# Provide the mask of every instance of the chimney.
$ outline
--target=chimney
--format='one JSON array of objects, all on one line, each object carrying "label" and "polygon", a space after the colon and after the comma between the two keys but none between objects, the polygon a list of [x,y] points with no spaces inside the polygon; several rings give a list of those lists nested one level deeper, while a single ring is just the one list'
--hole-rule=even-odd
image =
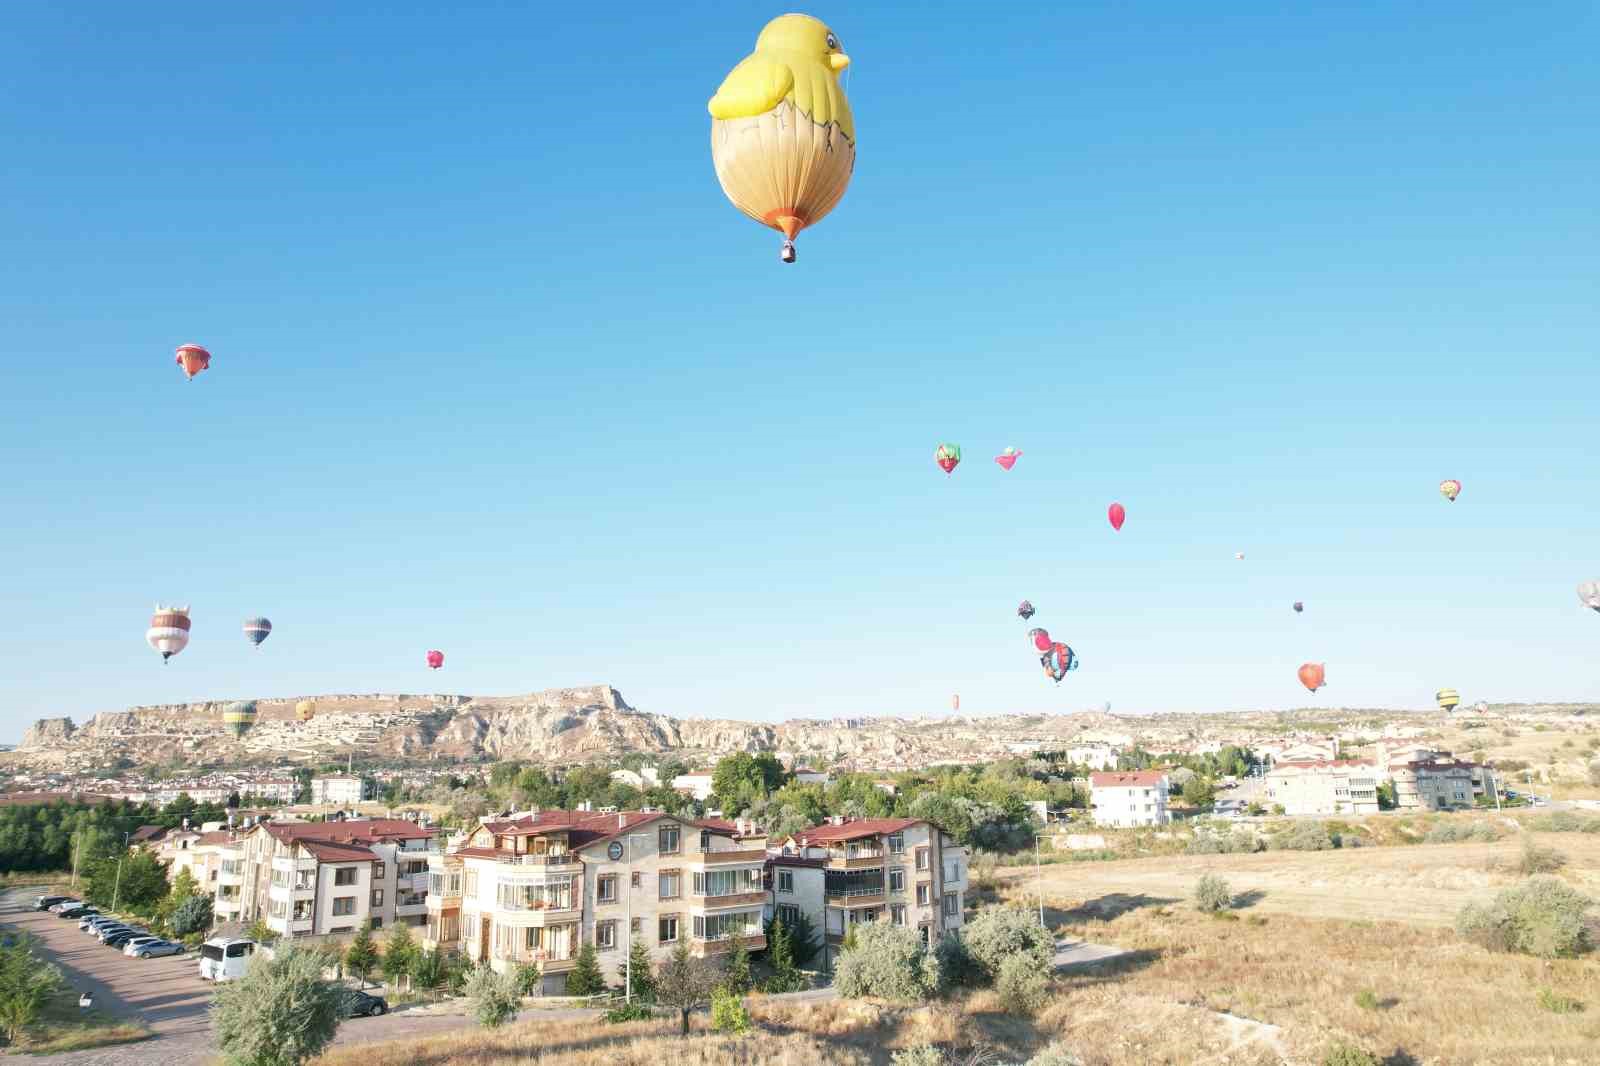
[{"label": "chimney", "polygon": [[626,817],[624,812],[619,811],[617,815],[618,821],[618,830],[626,828]]}]

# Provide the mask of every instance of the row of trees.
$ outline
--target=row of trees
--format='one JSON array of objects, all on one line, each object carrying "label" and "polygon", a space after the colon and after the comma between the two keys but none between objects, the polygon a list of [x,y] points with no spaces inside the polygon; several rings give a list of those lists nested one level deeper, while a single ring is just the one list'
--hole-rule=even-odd
[{"label": "row of trees", "polygon": [[[184,793],[164,808],[122,800],[106,802],[61,802],[0,806],[0,869],[19,872],[52,872],[80,868],[83,854],[101,854],[122,843],[124,837],[146,824],[176,829],[186,817],[193,823],[226,819],[226,807],[212,804],[198,804]],[[79,854],[85,843],[90,849]]]}]

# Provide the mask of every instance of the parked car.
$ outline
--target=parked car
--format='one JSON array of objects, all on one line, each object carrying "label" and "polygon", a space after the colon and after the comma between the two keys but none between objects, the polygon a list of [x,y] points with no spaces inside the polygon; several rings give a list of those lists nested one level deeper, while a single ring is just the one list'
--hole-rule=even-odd
[{"label": "parked car", "polygon": [[152,935],[141,935],[130,939],[122,945],[121,949],[124,954],[131,957],[135,954],[135,949],[151,943],[160,942],[163,938]]},{"label": "parked car", "polygon": [[107,937],[116,933],[129,930],[131,927],[119,921],[106,923],[94,929],[94,934],[97,939],[104,942]]},{"label": "parked car", "polygon": [[84,905],[82,901],[74,898],[67,898],[61,900],[47,908],[50,913],[58,914],[63,910]]},{"label": "parked car", "polygon": [[342,997],[342,1012],[345,1017],[377,1016],[386,1014],[388,1009],[386,1000],[382,997],[355,990],[345,990]]},{"label": "parked car", "polygon": [[107,917],[103,915],[93,915],[79,921],[79,927],[80,931],[93,934],[108,926],[126,924],[117,919]]},{"label": "parked car", "polygon": [[81,904],[74,907],[67,908],[57,912],[57,917],[63,919],[80,919],[87,916],[98,916],[99,912],[97,908]]},{"label": "parked car", "polygon": [[185,949],[183,943],[165,940],[157,940],[144,944],[130,953],[136,958],[149,958],[182,954]]},{"label": "parked car", "polygon": [[36,898],[34,909],[37,911],[48,911],[58,904],[72,901],[71,897],[56,895],[42,895]]},{"label": "parked car", "polygon": [[119,949],[130,940],[140,936],[148,935],[148,930],[130,929],[117,932],[105,938],[103,942],[106,946]]}]

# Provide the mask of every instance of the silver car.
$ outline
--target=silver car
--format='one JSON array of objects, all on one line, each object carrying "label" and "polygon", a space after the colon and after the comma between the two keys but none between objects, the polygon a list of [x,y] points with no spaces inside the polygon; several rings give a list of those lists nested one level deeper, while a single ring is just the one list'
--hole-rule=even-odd
[{"label": "silver car", "polygon": [[130,939],[127,943],[122,946],[122,951],[125,955],[134,956],[136,948],[160,941],[164,938],[151,935],[145,935]]},{"label": "silver car", "polygon": [[163,940],[156,940],[145,944],[127,953],[138,958],[149,958],[182,954],[185,950],[184,945],[178,942]]}]

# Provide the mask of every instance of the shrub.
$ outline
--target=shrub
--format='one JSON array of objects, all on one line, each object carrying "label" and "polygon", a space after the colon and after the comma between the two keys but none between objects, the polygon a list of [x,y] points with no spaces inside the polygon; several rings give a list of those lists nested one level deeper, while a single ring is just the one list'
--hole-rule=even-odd
[{"label": "shrub", "polygon": [[642,1000],[621,1003],[606,1012],[603,1016],[605,1021],[612,1024],[621,1024],[634,1021],[649,1020],[654,1016],[654,1010],[648,1003]]},{"label": "shrub", "polygon": [[688,1036],[690,1013],[711,999],[713,991],[719,982],[720,975],[703,960],[691,956],[686,940],[680,940],[668,958],[663,961],[656,976],[655,995],[658,1005],[679,1011],[681,1019],[681,1035]]},{"label": "shrub", "polygon": [[35,1021],[40,1010],[49,998],[61,990],[64,984],[61,973],[57,967],[37,957],[34,953],[31,941],[24,940],[0,946],[0,1025],[9,1043],[15,1044],[25,1029]]},{"label": "shrub", "polygon": [[588,996],[598,994],[604,990],[604,979],[598,964],[597,951],[593,943],[586,942],[581,946],[573,968],[568,974],[566,984],[566,994],[573,996]]},{"label": "shrub", "polygon": [[1354,998],[1355,1005],[1364,1010],[1375,1010],[1379,1007],[1379,1002],[1373,990],[1369,989],[1363,989],[1358,992]]},{"label": "shrub", "polygon": [[1028,1060],[1025,1066],[1082,1066],[1082,1062],[1065,1044],[1057,1043],[1050,1045]]},{"label": "shrub", "polygon": [[378,955],[371,933],[371,920],[364,922],[349,945],[344,956],[344,964],[347,970],[356,976],[363,985],[368,975],[377,965]]},{"label": "shrub", "polygon": [[1538,832],[1600,832],[1600,818],[1587,817],[1572,811],[1564,810],[1552,812],[1546,815],[1530,819],[1525,823],[1528,829]]},{"label": "shrub", "polygon": [[986,973],[971,954],[959,931],[953,931],[943,935],[934,947],[934,953],[939,965],[942,984],[945,988],[962,987],[980,984],[986,980]]},{"label": "shrub", "polygon": [[497,1028],[514,1017],[520,1008],[521,1000],[512,975],[499,973],[486,964],[474,969],[466,984],[466,993],[474,1002],[474,1015],[479,1024],[486,1028]]},{"label": "shrub", "polygon": [[342,1017],[342,996],[337,986],[322,979],[322,960],[317,953],[291,947],[278,952],[274,958],[257,955],[242,978],[224,984],[217,990],[211,1012],[218,1043],[226,1061],[237,1066],[296,1066],[316,1056],[331,1043]]},{"label": "shrub", "polygon": [[412,979],[417,987],[430,990],[437,989],[446,981],[446,966],[445,961],[437,950],[424,950],[418,953],[412,972]]},{"label": "shrub", "polygon": [[1194,898],[1197,909],[1206,913],[1222,912],[1232,906],[1232,894],[1228,883],[1219,875],[1208,873],[1200,878],[1195,888]]},{"label": "shrub", "polygon": [[542,985],[542,973],[538,963],[526,963],[517,965],[512,975],[514,985],[519,995],[525,997],[538,994]]},{"label": "shrub", "polygon": [[1301,822],[1280,831],[1269,839],[1269,847],[1274,850],[1320,851],[1333,849],[1336,845],[1324,825],[1319,822]]},{"label": "shrub", "polygon": [[1025,954],[1015,954],[1006,958],[1001,965],[996,981],[996,985],[1008,1012],[1025,1016],[1031,1016],[1043,1007],[1048,998],[1048,969],[1038,966],[1035,959]]},{"label": "shrub", "polygon": [[1322,1066],[1382,1066],[1381,1059],[1357,1045],[1344,1042],[1340,1042],[1328,1047],[1321,1060]]},{"label": "shrub", "polygon": [[931,1045],[923,1044],[894,1052],[891,1058],[891,1066],[944,1066],[945,1060],[943,1053]]},{"label": "shrub", "polygon": [[1523,839],[1522,851],[1515,866],[1516,870],[1526,876],[1555,872],[1567,864],[1566,856],[1559,851],[1536,844],[1530,836]]},{"label": "shrub", "polygon": [[835,985],[840,995],[852,998],[879,996],[887,999],[914,1002],[924,1000],[937,992],[941,986],[939,965],[935,956],[923,948],[916,932],[908,928],[884,923],[873,922],[853,925],[855,945],[843,951],[836,967]]},{"label": "shrub", "polygon": [[213,916],[213,902],[210,896],[192,895],[176,906],[170,915],[169,923],[175,935],[182,936],[205,932],[211,927]]},{"label": "shrub", "polygon": [[1558,993],[1547,987],[1540,987],[1537,999],[1540,1007],[1547,1011],[1557,1014],[1570,1014],[1582,1012],[1585,1006],[1580,1000]]},{"label": "shrub", "polygon": [[628,964],[624,971],[624,978],[627,984],[630,998],[643,1000],[649,1002],[655,998],[656,988],[652,961],[649,950],[642,940],[633,937],[630,941]]},{"label": "shrub", "polygon": [[1572,957],[1587,951],[1591,944],[1583,918],[1594,902],[1554,877],[1536,877],[1500,892],[1490,905],[1468,904],[1459,912],[1456,924],[1458,935],[1491,950],[1524,953],[1546,958]]},{"label": "shrub", "polygon": [[741,996],[725,988],[718,988],[713,992],[711,1018],[713,1028],[719,1032],[738,1034],[744,1034],[751,1029],[751,1020],[748,1012],[743,1003]]},{"label": "shrub", "polygon": [[773,974],[766,983],[765,992],[776,994],[798,991],[806,987],[807,983],[795,962],[792,952],[794,941],[780,918],[768,924],[768,943],[767,960]]},{"label": "shrub", "polygon": [[742,941],[736,941],[727,959],[720,983],[721,987],[736,997],[741,997],[750,991],[753,986],[750,965],[750,956]]},{"label": "shrub", "polygon": [[1028,908],[1013,905],[984,907],[964,928],[960,937],[965,950],[988,981],[997,980],[1003,963],[1009,958],[1020,955],[1038,970],[1048,972],[1055,956],[1055,939],[1048,929],[1042,928],[1035,912]]}]

